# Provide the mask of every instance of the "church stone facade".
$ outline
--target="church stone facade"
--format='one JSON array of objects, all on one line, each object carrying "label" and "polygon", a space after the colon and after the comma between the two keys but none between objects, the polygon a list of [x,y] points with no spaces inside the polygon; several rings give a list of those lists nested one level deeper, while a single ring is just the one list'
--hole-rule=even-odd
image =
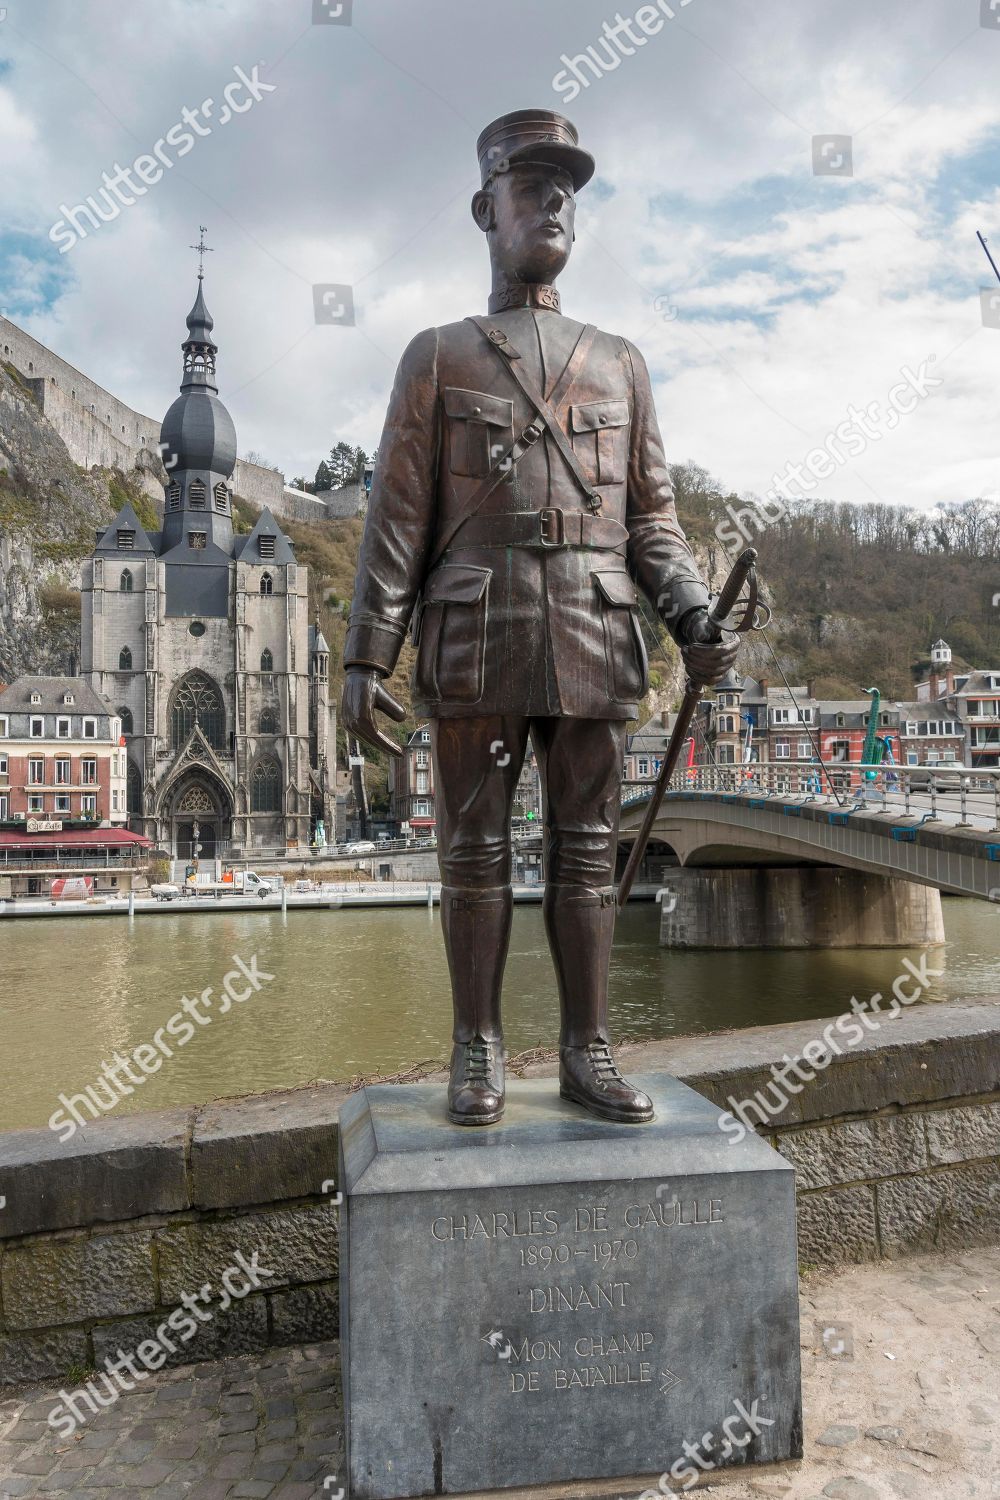
[{"label": "church stone facade", "polygon": [[329,649],[317,625],[309,621],[307,569],[297,563],[292,546],[266,507],[250,535],[234,533],[232,508],[236,431],[215,385],[217,348],[200,278],[197,297],[187,322],[180,393],[161,424],[161,447],[166,475],[162,530],[147,531],[127,504],[101,535],[84,570],[82,675],[119,713],[127,743],[129,824],[178,857],[253,856],[253,851],[305,848],[314,837],[318,822],[333,829],[335,729],[328,693]]}]

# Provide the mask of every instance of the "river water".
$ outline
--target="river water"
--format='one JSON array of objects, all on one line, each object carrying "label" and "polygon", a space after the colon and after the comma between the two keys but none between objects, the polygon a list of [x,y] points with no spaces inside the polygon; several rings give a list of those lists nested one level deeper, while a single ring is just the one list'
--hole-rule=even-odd
[{"label": "river water", "polygon": [[[212,1006],[198,1010],[210,1020],[116,1107],[118,1112],[174,1106],[325,1078],[339,1080],[448,1056],[450,998],[438,913],[421,908],[337,911],[180,913],[122,918],[62,918],[7,921],[0,930],[0,1129],[44,1125],[59,1106],[59,1094],[72,1095],[100,1077],[101,1062],[149,1042],[178,1010],[183,997],[215,991]],[[627,908],[618,925],[612,972],[611,1032],[648,1038],[836,1015],[878,990],[888,992],[908,950],[858,950],[807,952],[672,952],[657,945],[659,908],[646,903]],[[509,1051],[556,1042],[558,1023],[557,1001],[539,907],[517,908],[505,988],[505,1025]],[[944,971],[927,992],[928,1003],[1000,992],[1000,906],[945,898],[946,947],[932,951],[930,963]],[[222,983],[235,955],[271,976],[254,995],[223,1012]]]}]

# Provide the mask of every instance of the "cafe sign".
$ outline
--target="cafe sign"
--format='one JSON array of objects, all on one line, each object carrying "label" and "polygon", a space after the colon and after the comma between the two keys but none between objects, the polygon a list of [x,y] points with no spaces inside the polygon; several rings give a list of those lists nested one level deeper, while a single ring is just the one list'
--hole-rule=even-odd
[{"label": "cafe sign", "polygon": [[27,832],[31,833],[63,831],[63,821],[57,820],[28,819],[26,824]]}]

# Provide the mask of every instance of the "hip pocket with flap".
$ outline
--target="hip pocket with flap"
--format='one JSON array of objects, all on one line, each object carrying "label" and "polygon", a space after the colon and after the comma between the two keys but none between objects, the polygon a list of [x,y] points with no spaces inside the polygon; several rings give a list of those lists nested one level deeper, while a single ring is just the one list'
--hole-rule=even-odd
[{"label": "hip pocket with flap", "polygon": [[420,644],[414,678],[415,692],[423,699],[445,703],[470,704],[478,702],[483,694],[488,592],[492,569],[464,564],[440,564],[424,586]]},{"label": "hip pocket with flap", "polygon": [[637,701],[644,696],[648,686],[648,659],[639,624],[637,595],[634,583],[627,573],[616,571],[595,571],[592,575],[600,600],[603,622],[609,694],[612,699],[619,702]]}]

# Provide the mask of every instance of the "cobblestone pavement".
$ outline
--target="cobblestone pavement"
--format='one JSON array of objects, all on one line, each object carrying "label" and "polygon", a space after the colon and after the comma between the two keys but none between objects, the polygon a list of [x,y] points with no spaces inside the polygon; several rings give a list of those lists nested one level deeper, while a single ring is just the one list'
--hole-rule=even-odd
[{"label": "cobblestone pavement", "polygon": [[[701,1493],[728,1500],[1000,1500],[1000,1247],[805,1275],[801,1297],[806,1453],[804,1463],[755,1473],[706,1474]],[[73,1438],[58,1438],[46,1424],[58,1390],[37,1386],[0,1396],[0,1500],[51,1494],[93,1500],[148,1496],[163,1500],[331,1500],[344,1485],[338,1347],[332,1343],[310,1348],[274,1351],[162,1372],[97,1415]],[[634,1486],[548,1486],[551,1497],[636,1495]]]}]

